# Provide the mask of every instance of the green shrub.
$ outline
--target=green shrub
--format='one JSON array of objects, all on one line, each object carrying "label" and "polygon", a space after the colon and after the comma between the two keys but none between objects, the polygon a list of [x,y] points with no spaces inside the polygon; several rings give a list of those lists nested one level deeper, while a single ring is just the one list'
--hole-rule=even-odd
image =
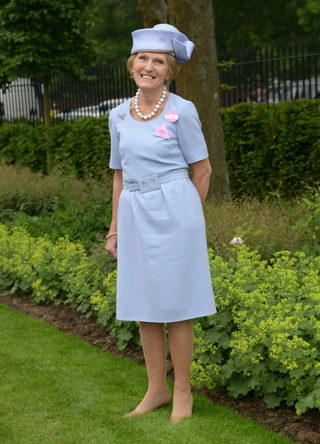
[{"label": "green shrub", "polygon": [[69,169],[68,174],[64,174],[59,170],[54,171],[50,176],[44,176],[39,173],[32,173],[29,169],[10,166],[0,164],[0,222],[12,227],[24,227],[33,237],[40,237],[45,234],[54,242],[60,237],[67,235],[72,242],[81,242],[88,250],[90,246],[90,240],[94,241],[96,232],[107,232],[111,221],[112,209],[112,199],[111,195],[112,183],[112,177],[104,173],[100,181],[90,178],[83,180],[76,179],[74,171]]},{"label": "green shrub", "polygon": [[[7,289],[12,293],[22,292],[31,294],[35,302],[39,303],[48,299],[54,301],[57,305],[61,302],[70,303],[80,311],[90,316],[95,312],[98,317],[98,322],[105,326],[110,333],[118,338],[117,346],[121,349],[126,347],[129,341],[140,341],[138,326],[136,323],[117,321],[115,317],[115,290],[116,272],[111,273],[108,277],[94,261],[89,258],[81,244],[73,244],[66,238],[60,238],[55,245],[46,237],[34,239],[23,228],[15,228],[11,231],[5,226],[0,224],[0,287]],[[100,299],[104,300],[103,310],[95,310]]]},{"label": "green shrub", "polygon": [[226,155],[230,179],[230,184],[233,195],[238,197],[244,194],[248,194],[262,198],[266,196],[271,187],[276,190],[281,183],[281,192],[286,198],[303,193],[302,181],[310,184],[320,180],[320,100],[312,100],[302,99],[294,102],[288,101],[272,105],[263,103],[253,105],[247,104],[240,104],[227,109],[221,110],[226,149]]},{"label": "green shrub", "polygon": [[46,172],[47,168],[46,163],[46,143],[45,130],[43,125],[39,125],[34,127],[25,123],[21,124],[5,123],[0,126],[0,157],[4,158],[6,163],[10,165],[14,164],[26,166],[33,172],[40,171]]},{"label": "green shrub", "polygon": [[[100,178],[99,171],[108,169],[110,154],[110,139],[108,127],[108,117],[98,118],[88,117],[80,120],[75,120],[68,123],[61,123],[52,127],[49,145],[51,150],[55,155],[55,164],[68,160],[78,173],[78,177],[85,177],[90,170],[94,170]],[[0,128],[0,156],[3,156],[7,164],[15,164],[27,167],[33,172],[40,171],[47,173],[46,155],[47,145],[44,126],[42,124],[34,127],[27,124],[20,124],[4,123]]]},{"label": "green shrub", "polygon": [[282,400],[289,405],[294,405],[298,414],[305,412],[307,408],[320,407],[320,351],[319,347],[320,331],[320,257],[309,261],[301,251],[292,257],[289,252],[278,252],[270,263],[262,262],[257,252],[250,252],[244,245],[234,247],[234,258],[226,261],[216,256],[210,263],[213,285],[218,311],[216,315],[200,319],[196,329],[194,361],[192,365],[192,382],[199,387],[206,385],[211,389],[226,387],[232,396],[246,395],[252,391],[258,396],[262,396],[269,407],[278,406]]},{"label": "green shrub", "polygon": [[73,207],[90,212],[95,212],[96,207],[102,206],[101,211],[106,210],[112,194],[112,177],[105,172],[99,181],[89,177],[84,180],[78,180],[72,166],[64,164],[63,171],[57,169],[48,176],[45,176],[40,173],[33,173],[27,168],[9,166],[0,162],[0,213],[5,210],[17,211],[21,210],[25,213],[31,216],[46,215],[52,213],[55,208],[64,209],[64,202],[69,202]]},{"label": "green shrub", "polygon": [[313,256],[320,256],[320,187],[313,187],[315,188],[308,187],[308,190],[306,196],[303,200],[307,207],[307,212],[306,217],[300,218],[292,228],[292,229],[297,230],[297,229],[303,232],[305,236],[307,243],[302,247],[302,251]]},{"label": "green shrub", "polygon": [[111,199],[107,206],[103,205],[97,206],[88,214],[86,210],[81,210],[65,203],[63,209],[55,209],[50,215],[31,216],[22,212],[4,212],[0,220],[9,227],[20,227],[25,228],[28,233],[33,237],[43,237],[45,234],[53,243],[57,242],[60,237],[67,236],[71,242],[80,243],[88,250],[91,248],[91,242],[95,240],[95,233],[101,232],[106,233],[111,222],[112,210]]},{"label": "green shrub", "polygon": [[52,130],[52,135],[50,139],[50,145],[52,150],[55,154],[55,160],[57,164],[67,160],[77,172],[77,176],[83,178],[94,173],[95,177],[101,178],[100,170],[108,170],[110,158],[110,138],[108,126],[108,117],[97,118],[89,117],[81,120],[75,120],[70,123],[65,123],[54,126]]},{"label": "green shrub", "polygon": [[[91,178],[80,180],[76,178],[76,173],[68,163],[63,163],[62,170],[56,170],[48,176],[44,176],[39,173],[33,173],[28,169],[0,164],[0,222],[13,226],[24,226],[32,233],[38,236],[48,233],[53,241],[67,233],[73,241],[81,237],[84,229],[87,234],[93,235],[95,231],[103,231],[99,223],[108,224],[111,214],[112,176],[106,173],[99,181]],[[294,199],[288,202],[272,198],[262,201],[248,197],[243,199],[226,200],[220,203],[211,199],[204,203],[208,245],[214,250],[214,254],[229,258],[229,243],[240,227],[248,232],[243,236],[252,249],[260,245],[259,251],[263,258],[270,258],[274,252],[284,250],[294,252],[301,249],[308,241],[303,230],[291,230],[298,220],[308,217],[307,206],[303,200]],[[98,241],[94,249],[95,254],[101,251],[101,257],[105,256],[105,239]],[[262,232],[257,236],[252,235],[258,230]],[[87,228],[81,222],[88,221]],[[73,230],[79,227],[79,235]],[[88,215],[93,215],[92,224]]]},{"label": "green shrub", "polygon": [[45,177],[40,173],[33,173],[27,168],[22,168],[6,165],[0,162],[0,215],[5,210],[17,211],[22,210],[27,214],[32,215],[48,214],[52,212],[56,204],[57,197],[61,194],[62,185],[56,174],[49,177]]},{"label": "green shrub", "polygon": [[252,249],[257,249],[264,259],[270,259],[275,252],[286,250],[292,253],[301,250],[306,240],[304,232],[300,230],[292,230],[292,226],[301,218],[307,217],[307,208],[305,202],[299,203],[300,199],[285,201],[281,201],[278,199],[266,199],[261,201],[256,198],[247,197],[242,199],[226,200],[222,202],[218,202],[208,199],[204,205],[204,211],[206,223],[206,229],[208,246],[213,249],[214,254],[226,258],[230,257],[230,241],[236,236],[242,237],[247,245]]}]

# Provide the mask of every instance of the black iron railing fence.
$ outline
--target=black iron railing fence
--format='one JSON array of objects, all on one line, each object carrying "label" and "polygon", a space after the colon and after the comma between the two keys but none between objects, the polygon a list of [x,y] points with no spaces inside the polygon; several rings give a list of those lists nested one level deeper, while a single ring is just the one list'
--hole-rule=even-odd
[{"label": "black iron railing fence", "polygon": [[[302,97],[311,98],[320,98],[320,76],[318,72],[320,64],[320,36],[312,36],[268,43],[260,46],[250,47],[224,48],[218,51],[219,61],[232,61],[231,67],[220,72],[220,82],[233,88],[221,90],[220,95],[221,107],[228,107],[240,102],[249,101],[258,101],[275,102],[287,100],[295,100]],[[110,66],[98,65],[89,69],[87,73],[93,79],[86,81],[74,81],[64,75],[50,76],[50,85],[51,113],[55,123],[88,116],[99,117],[109,113],[112,108],[135,94],[136,88],[134,82],[130,79],[124,62]],[[18,80],[12,84],[6,94],[0,92],[0,124],[4,121],[28,122],[32,124],[40,123],[43,119],[43,85],[41,79],[30,79],[20,74]],[[175,92],[175,82],[171,86],[171,91]]]},{"label": "black iron railing fence", "polygon": [[274,42],[254,47],[243,47],[222,49],[218,51],[218,60],[235,61],[229,70],[220,72],[220,83],[235,86],[230,90],[223,90],[221,96],[221,106],[228,107],[238,102],[262,100],[268,102],[276,102],[301,98],[320,98],[320,76],[318,71],[320,66],[320,36],[309,36],[300,38]]}]

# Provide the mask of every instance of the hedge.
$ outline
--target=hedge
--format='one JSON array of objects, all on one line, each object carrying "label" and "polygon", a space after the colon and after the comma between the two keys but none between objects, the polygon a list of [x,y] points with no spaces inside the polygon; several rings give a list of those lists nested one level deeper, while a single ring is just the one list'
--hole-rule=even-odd
[{"label": "hedge", "polygon": [[[110,155],[110,137],[108,127],[108,118],[104,117],[99,119],[90,117],[80,120],[75,120],[69,123],[61,123],[52,127],[50,142],[50,148],[55,155],[56,163],[67,161],[77,170],[79,177],[83,177],[87,168],[96,170],[108,168]],[[30,168],[32,172],[41,171],[47,174],[46,155],[46,146],[45,130],[43,125],[33,126],[26,124],[20,124],[4,123],[0,128],[0,156],[4,157],[6,163],[11,164],[18,164]]]},{"label": "hedge", "polygon": [[280,193],[283,197],[288,198],[303,192],[304,186],[301,181],[311,184],[320,180],[320,100],[310,100],[302,99],[294,102],[281,102],[275,105],[261,103],[252,105],[248,104],[241,104],[222,110],[223,127],[225,138],[226,155],[232,193],[237,197],[247,194],[263,198],[271,191],[278,189],[281,182]]},{"label": "hedge", "polygon": [[[253,104],[239,104],[227,109],[221,109],[230,182],[232,192],[235,198],[247,194],[263,198],[272,190],[278,189],[281,182],[280,193],[283,197],[287,198],[303,193],[304,187],[301,181],[311,184],[320,180],[320,100],[301,99],[294,102],[289,101],[271,105],[265,103]],[[89,118],[69,123],[62,123],[53,127],[50,145],[56,156],[57,161],[69,160],[82,178],[86,167],[95,171],[108,168],[110,152],[110,137],[108,129],[108,117],[98,119]],[[33,170],[46,172],[46,140],[43,126],[32,127],[27,124],[15,124],[5,123],[0,128],[0,156],[4,157],[6,162],[11,164],[18,163]]]}]

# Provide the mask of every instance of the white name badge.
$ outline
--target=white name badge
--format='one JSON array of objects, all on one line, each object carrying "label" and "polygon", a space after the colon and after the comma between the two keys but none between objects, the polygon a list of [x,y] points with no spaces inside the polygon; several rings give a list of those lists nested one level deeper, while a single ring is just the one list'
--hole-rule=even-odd
[{"label": "white name badge", "polygon": [[179,117],[178,113],[172,110],[167,112],[166,112],[165,116],[165,120],[169,122],[175,122],[177,121]]}]

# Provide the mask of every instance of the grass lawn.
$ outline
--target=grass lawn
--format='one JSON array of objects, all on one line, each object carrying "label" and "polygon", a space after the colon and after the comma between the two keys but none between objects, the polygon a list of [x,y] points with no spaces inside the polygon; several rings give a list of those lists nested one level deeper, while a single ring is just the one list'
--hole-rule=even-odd
[{"label": "grass lawn", "polygon": [[[148,414],[131,418],[123,418],[124,414],[135,408],[147,388],[146,369],[131,361],[126,361],[95,348],[40,321],[12,310],[0,303],[0,444],[112,444],[159,444],[163,443],[186,444],[200,443],[221,444],[288,444],[293,442],[267,430],[234,412],[213,404],[207,399],[194,393],[194,416],[184,420],[177,424],[170,424],[171,405]],[[168,384],[172,390],[172,384],[169,380]]]}]

